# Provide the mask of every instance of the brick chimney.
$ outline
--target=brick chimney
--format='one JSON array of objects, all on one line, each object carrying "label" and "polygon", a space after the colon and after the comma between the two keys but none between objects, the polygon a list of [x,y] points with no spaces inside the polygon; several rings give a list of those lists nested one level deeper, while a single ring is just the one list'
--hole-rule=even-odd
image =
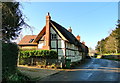
[{"label": "brick chimney", "polygon": [[67,30],[72,33],[72,31],[71,27]]},{"label": "brick chimney", "polygon": [[48,13],[46,17],[46,28],[45,41],[45,46],[43,46],[43,49],[50,50],[50,22],[51,18],[49,12]]},{"label": "brick chimney", "polygon": [[76,38],[80,43],[80,36],[78,35],[77,34]]}]

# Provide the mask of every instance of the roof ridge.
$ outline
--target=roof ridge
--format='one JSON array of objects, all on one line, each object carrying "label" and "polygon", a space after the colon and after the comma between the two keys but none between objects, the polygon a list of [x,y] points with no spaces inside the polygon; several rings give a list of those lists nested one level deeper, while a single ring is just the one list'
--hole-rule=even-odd
[{"label": "roof ridge", "polygon": [[52,20],[50,20],[54,22],[63,28],[68,32],[74,36],[75,37],[73,33],[69,32],[66,28],[56,22]]},{"label": "roof ridge", "polygon": [[37,36],[35,35],[24,35],[27,36]]},{"label": "roof ridge", "polygon": [[76,45],[81,44],[71,32],[70,32],[65,28],[59,24],[52,20],[50,20],[52,23],[63,35],[69,42],[75,44]]}]

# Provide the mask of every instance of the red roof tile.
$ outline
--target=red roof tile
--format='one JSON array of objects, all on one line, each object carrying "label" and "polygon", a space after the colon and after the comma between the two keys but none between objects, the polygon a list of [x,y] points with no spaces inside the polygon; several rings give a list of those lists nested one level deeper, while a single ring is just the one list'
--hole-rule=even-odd
[{"label": "red roof tile", "polygon": [[35,44],[37,43],[32,43],[33,41],[30,43],[30,41],[31,39],[35,39],[37,35],[26,35],[26,37],[25,35],[19,43],[19,45],[22,44]]}]

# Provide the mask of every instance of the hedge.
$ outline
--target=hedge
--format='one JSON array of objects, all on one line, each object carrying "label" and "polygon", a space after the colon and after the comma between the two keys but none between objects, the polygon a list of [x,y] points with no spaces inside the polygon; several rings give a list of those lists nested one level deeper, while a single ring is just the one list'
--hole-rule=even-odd
[{"label": "hedge", "polygon": [[8,72],[12,72],[11,73],[15,71],[13,70],[15,70],[17,66],[18,52],[19,50],[17,44],[11,43],[2,43],[2,66],[3,76],[6,71]]},{"label": "hedge", "polygon": [[42,58],[49,59],[57,59],[58,57],[57,52],[52,50],[31,50],[33,51],[27,50],[29,51],[20,51],[20,56],[18,57],[23,58],[27,58],[35,56],[41,56]]},{"label": "hedge", "polygon": [[[3,43],[2,41],[2,83],[28,83],[26,82],[30,83],[34,83],[29,81],[32,80],[27,76],[22,73],[17,69],[17,65],[18,55],[19,49],[17,45],[18,44],[12,43]],[[1,44],[1,40],[0,42]]]}]

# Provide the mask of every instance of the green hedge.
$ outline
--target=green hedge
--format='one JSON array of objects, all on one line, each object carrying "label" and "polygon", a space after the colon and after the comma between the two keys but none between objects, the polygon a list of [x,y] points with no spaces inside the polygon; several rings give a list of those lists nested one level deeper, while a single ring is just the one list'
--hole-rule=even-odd
[{"label": "green hedge", "polygon": [[57,59],[58,57],[57,52],[52,50],[34,50],[30,51],[31,50],[27,51],[20,51],[20,58],[28,58],[34,56],[41,56],[42,58],[51,59]]},{"label": "green hedge", "polygon": [[[17,65],[18,55],[19,49],[17,45],[18,44],[12,43],[3,43],[2,41],[2,83],[27,83],[27,80],[28,81],[32,80],[27,76],[23,74],[19,71],[17,69]],[[1,44],[1,40],[0,42]],[[28,82],[29,83],[31,82]]]},{"label": "green hedge", "polygon": [[13,43],[2,43],[2,66],[3,76],[6,71],[8,72],[12,72],[11,73],[15,71],[13,70],[15,70],[17,66],[18,52],[19,50],[17,45]]}]

